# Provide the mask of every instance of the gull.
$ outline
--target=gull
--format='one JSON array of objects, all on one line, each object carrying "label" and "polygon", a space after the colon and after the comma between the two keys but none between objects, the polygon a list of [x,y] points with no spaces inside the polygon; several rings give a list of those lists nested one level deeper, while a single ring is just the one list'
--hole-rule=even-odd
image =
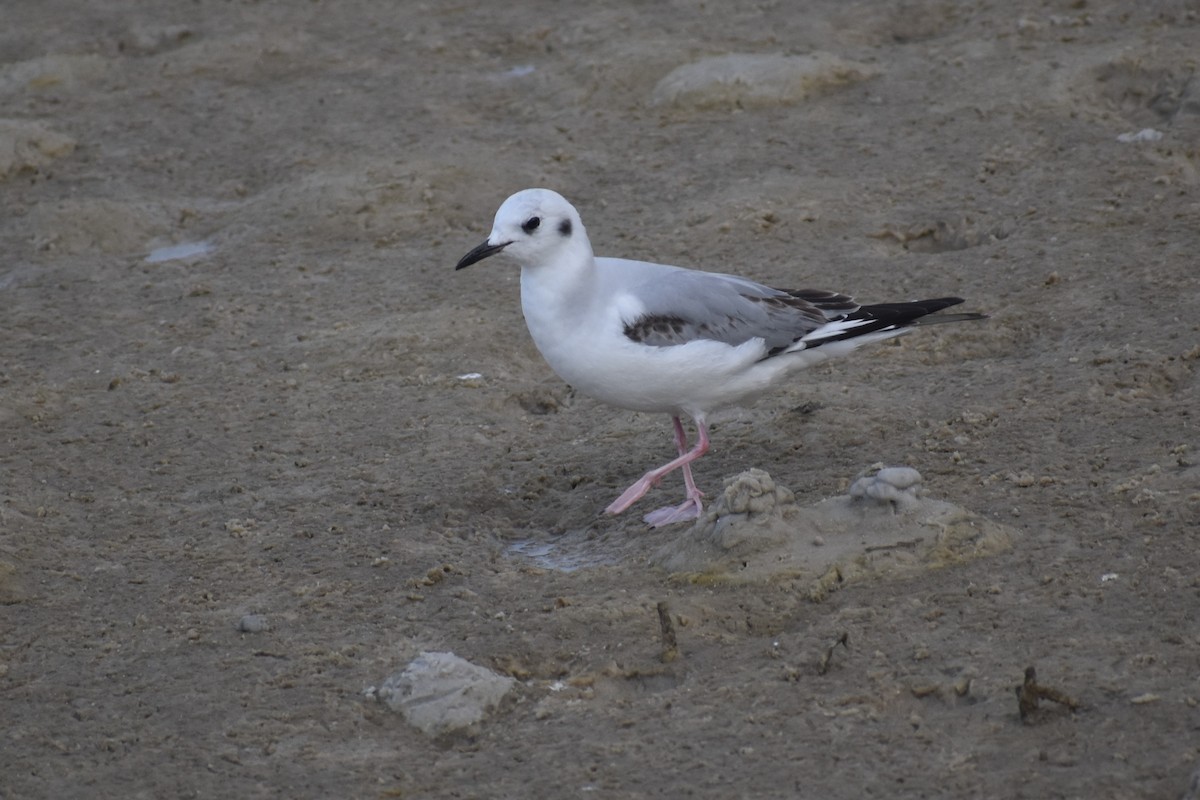
[{"label": "gull", "polygon": [[[824,290],[780,290],[740,277],[627,259],[596,257],[578,212],[562,195],[548,189],[532,188],[515,193],[499,207],[488,239],[461,258],[456,271],[500,253],[520,264],[521,305],[531,338],[551,369],[578,391],[608,404],[640,412],[671,414],[678,457],[642,476],[604,510],[609,514],[623,513],[676,468],[682,471],[687,497],[681,505],[659,509],[642,517],[652,528],[696,518],[703,512],[702,493],[694,482],[690,465],[710,449],[707,420],[715,412],[749,403],[797,371],[931,323],[983,319],[985,315],[970,313],[930,315],[964,301],[956,297],[861,306],[847,295]],[[687,416],[694,422],[698,437],[690,450],[681,418]]]}]

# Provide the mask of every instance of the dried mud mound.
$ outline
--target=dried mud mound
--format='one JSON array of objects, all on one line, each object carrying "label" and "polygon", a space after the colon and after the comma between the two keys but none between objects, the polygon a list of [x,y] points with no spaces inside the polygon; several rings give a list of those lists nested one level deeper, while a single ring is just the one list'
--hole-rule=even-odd
[{"label": "dried mud mound", "polygon": [[730,479],[713,509],[683,536],[662,548],[651,560],[656,564],[693,582],[792,582],[818,600],[850,581],[889,574],[930,569],[1006,551],[1013,546],[1017,532],[954,504],[925,497],[920,474],[912,468],[890,467],[855,480],[848,493],[808,506],[798,506],[791,491],[756,468]]}]

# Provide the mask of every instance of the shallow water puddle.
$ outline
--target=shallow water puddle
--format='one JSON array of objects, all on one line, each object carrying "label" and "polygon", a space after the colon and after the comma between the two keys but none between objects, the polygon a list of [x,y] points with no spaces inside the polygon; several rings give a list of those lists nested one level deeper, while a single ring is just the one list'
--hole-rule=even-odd
[{"label": "shallow water puddle", "polygon": [[526,539],[513,542],[506,549],[506,556],[524,558],[540,567],[569,573],[580,569],[612,565],[618,563],[619,559],[610,554],[606,555],[592,552],[582,552],[578,549],[573,548],[573,553],[555,543],[542,540]]},{"label": "shallow water puddle", "polygon": [[201,257],[210,253],[216,248],[209,241],[199,241],[158,248],[150,252],[145,261],[149,263],[158,263],[173,260]]}]

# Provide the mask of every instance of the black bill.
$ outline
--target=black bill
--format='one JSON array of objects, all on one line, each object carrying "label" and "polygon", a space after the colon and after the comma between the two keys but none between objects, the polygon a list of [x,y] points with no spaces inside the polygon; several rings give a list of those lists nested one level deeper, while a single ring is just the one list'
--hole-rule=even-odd
[{"label": "black bill", "polygon": [[460,270],[499,252],[512,242],[506,242],[494,245],[486,241],[473,249],[460,259],[455,268],[456,270]]}]

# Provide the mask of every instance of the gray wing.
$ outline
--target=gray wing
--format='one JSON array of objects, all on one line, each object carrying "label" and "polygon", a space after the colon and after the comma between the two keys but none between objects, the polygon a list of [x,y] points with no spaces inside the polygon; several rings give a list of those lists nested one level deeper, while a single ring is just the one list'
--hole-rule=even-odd
[{"label": "gray wing", "polygon": [[782,352],[804,336],[827,322],[857,310],[860,306],[849,296],[818,290],[778,290],[735,276],[680,270],[656,276],[634,288],[633,293],[645,308],[639,317],[625,321],[624,334],[633,341],[652,346],[669,347],[703,339],[718,341],[735,346],[754,338],[763,338],[769,355]]}]

